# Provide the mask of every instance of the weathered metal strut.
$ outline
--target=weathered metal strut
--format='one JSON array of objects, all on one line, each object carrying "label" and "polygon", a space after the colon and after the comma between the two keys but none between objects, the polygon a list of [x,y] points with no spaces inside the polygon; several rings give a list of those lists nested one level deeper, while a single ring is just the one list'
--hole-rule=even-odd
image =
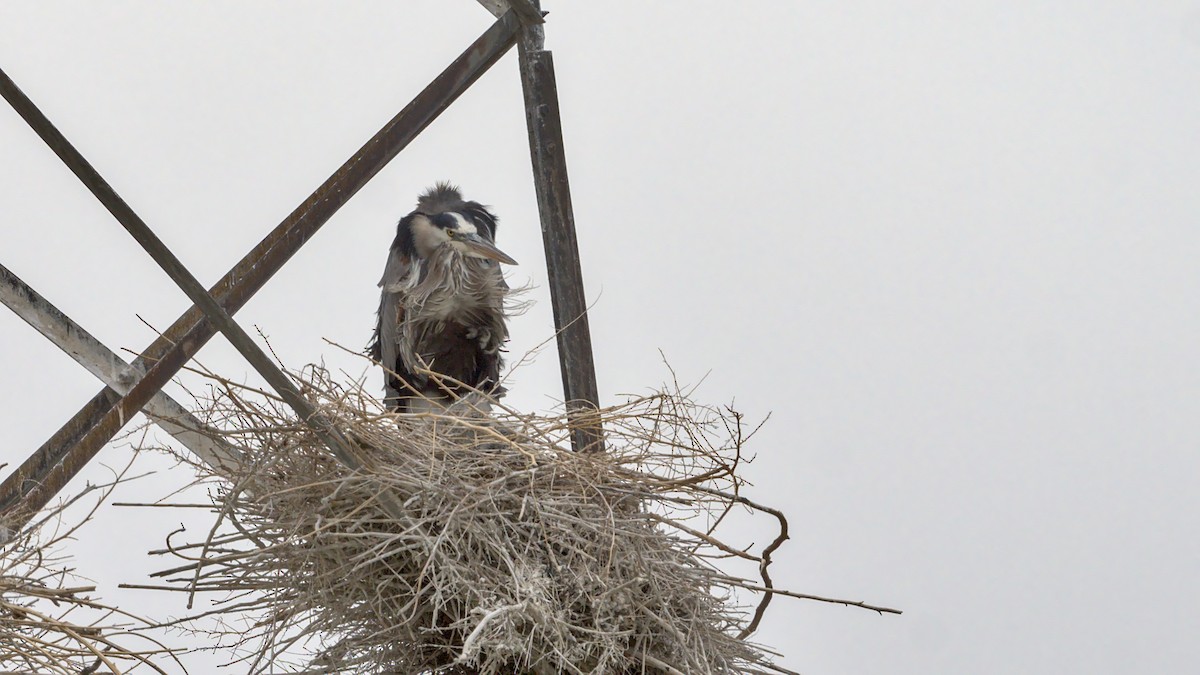
[{"label": "weathered metal strut", "polygon": [[584,287],[566,164],[562,127],[552,53],[544,49],[544,33],[541,25],[526,22],[522,27],[519,49],[520,69],[535,187],[539,210],[568,420],[571,428],[573,448],[578,451],[600,451],[604,449],[602,431],[597,413],[599,400]]},{"label": "weathered metal strut", "polygon": [[[518,23],[515,17],[506,14],[489,29],[211,289],[208,295],[221,315],[235,312],[349,199],[512,46]],[[8,527],[19,527],[61,489],[148,399],[176,373],[215,332],[213,324],[194,306],[146,349],[134,365],[150,370],[123,398],[107,387],[0,485],[0,510]],[[0,93],[72,169],[72,147],[7,76],[0,70]],[[103,192],[102,179],[80,175],[91,190]],[[97,194],[110,210],[129,207]]]},{"label": "weathered metal strut", "polygon": [[[128,363],[58,309],[4,266],[0,264],[0,301],[36,330],[112,389],[124,395],[145,372]],[[216,433],[163,391],[158,391],[142,410],[201,460],[215,468],[240,463],[240,451],[222,440]]]}]

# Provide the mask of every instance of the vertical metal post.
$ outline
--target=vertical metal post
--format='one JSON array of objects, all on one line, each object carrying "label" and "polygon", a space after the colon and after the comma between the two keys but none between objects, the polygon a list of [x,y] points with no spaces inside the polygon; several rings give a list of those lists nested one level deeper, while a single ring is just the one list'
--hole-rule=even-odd
[{"label": "vertical metal post", "polygon": [[572,447],[578,451],[603,451],[603,441],[598,416],[598,392],[580,261],[573,216],[552,54],[544,49],[544,33],[542,25],[524,22],[519,43],[520,69],[535,186],[540,216],[568,419],[572,429]]}]

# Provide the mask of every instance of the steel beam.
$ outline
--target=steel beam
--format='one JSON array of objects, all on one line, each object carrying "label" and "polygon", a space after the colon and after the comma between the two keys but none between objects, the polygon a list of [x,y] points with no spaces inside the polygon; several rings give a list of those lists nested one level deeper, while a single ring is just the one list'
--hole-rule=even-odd
[{"label": "steel beam", "polygon": [[[143,370],[126,362],[5,267],[0,264],[0,300],[22,319],[113,390],[124,395],[144,374]],[[202,461],[218,469],[241,462],[240,451],[222,439],[180,404],[160,390],[152,397],[142,411]]]},{"label": "steel beam", "polygon": [[[210,290],[211,297],[227,315],[236,312],[337,210],[512,47],[519,22],[510,13],[495,23],[411,102],[263,240]],[[10,526],[23,524],[54,495],[138,409],[132,402],[147,399],[157,388],[143,378],[123,399],[106,387],[0,485],[0,512],[7,513],[23,500],[22,516],[7,519]],[[192,307],[145,350],[137,362],[141,368],[153,363],[146,375],[166,382],[216,331],[197,307]],[[58,141],[62,137],[7,76],[0,70],[0,93],[62,158],[64,149]],[[85,444],[83,439],[104,420],[110,420]]]},{"label": "steel beam", "polygon": [[519,47],[521,76],[532,164],[546,259],[566,408],[572,432],[572,447],[578,451],[603,451],[602,431],[598,419],[598,391],[580,260],[572,207],[552,54],[544,49],[544,35],[542,25],[525,24],[522,29]]}]

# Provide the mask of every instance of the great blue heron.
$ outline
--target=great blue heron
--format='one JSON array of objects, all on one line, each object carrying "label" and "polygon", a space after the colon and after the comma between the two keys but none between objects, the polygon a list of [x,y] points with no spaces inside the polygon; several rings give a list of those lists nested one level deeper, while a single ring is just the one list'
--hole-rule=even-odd
[{"label": "great blue heron", "polygon": [[499,381],[502,347],[508,337],[504,302],[509,290],[498,263],[517,264],[512,258],[494,246],[497,218],[484,205],[463,199],[457,187],[440,182],[419,197],[416,210],[400,220],[380,284],[382,291],[376,331],[368,352],[385,368],[385,400],[389,408],[407,413],[418,401],[456,399],[473,388],[498,397],[504,393]]}]

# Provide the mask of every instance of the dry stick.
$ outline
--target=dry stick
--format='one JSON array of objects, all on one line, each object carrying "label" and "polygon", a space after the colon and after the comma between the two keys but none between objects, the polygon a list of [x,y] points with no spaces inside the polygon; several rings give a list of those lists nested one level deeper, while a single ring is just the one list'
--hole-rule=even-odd
[{"label": "dry stick", "polygon": [[523,601],[523,602],[502,606],[488,611],[480,620],[464,642],[461,652],[455,663],[462,663],[469,659],[469,654],[485,628],[494,618],[504,613],[525,608],[528,603]]},{"label": "dry stick", "polygon": [[[200,553],[200,559],[203,560],[209,551],[212,540],[216,535],[218,529],[221,523],[230,512],[236,501],[234,498],[226,501],[210,529],[204,545]],[[197,565],[193,579],[193,592],[189,593],[186,606],[188,610],[192,610],[195,596],[194,589],[199,580],[201,566]],[[331,450],[336,450],[334,446],[330,446]]]},{"label": "dry stick", "polygon": [[95,592],[97,586],[83,586],[64,588],[32,587],[25,585],[11,586],[2,587],[5,592],[11,592],[18,591],[27,595],[49,598],[60,598],[72,596],[82,593]]},{"label": "dry stick", "polygon": [[24,607],[21,611],[26,614],[34,616],[42,620],[47,627],[52,627],[65,633],[71,637],[80,645],[104,662],[114,674],[121,672],[103,653],[92,645],[91,640],[94,639],[109,644],[102,636],[95,635],[90,639],[86,638],[67,624],[63,624],[48,616],[28,607]]},{"label": "dry stick", "polygon": [[767,591],[757,608],[751,622],[739,634],[739,639],[744,639],[756,630],[772,597],[770,590],[774,587],[768,568],[772,561],[771,554],[789,538],[787,520],[781,511],[758,504],[738,494],[737,499],[740,503],[748,505],[770,514],[777,519],[780,529],[779,534],[776,538],[763,552],[759,566],[759,571]]},{"label": "dry stick", "polygon": [[644,516],[663,524],[684,531],[697,539],[733,556],[756,562],[762,562],[762,558],[732,547],[702,532],[684,525],[677,521],[649,512]]},{"label": "dry stick", "polygon": [[745,583],[732,577],[723,577],[730,583],[748,590],[781,595],[801,599],[812,600],[827,603],[858,607],[878,612],[899,615],[903,614],[902,610],[868,604],[864,601],[855,601],[817,596],[750,584]]},{"label": "dry stick", "polygon": [[[787,519],[781,511],[762,505],[740,495],[730,495],[702,486],[692,486],[699,491],[723,497],[769,514],[776,518],[780,526],[780,533],[762,554],[759,569],[764,585],[762,589],[765,593],[757,608],[751,622],[738,634],[738,639],[744,639],[754,632],[758,627],[775,590],[768,571],[772,553],[789,538]],[[778,591],[786,595],[795,595],[789,592]],[[860,604],[851,602],[842,604]],[[814,596],[810,599],[820,599]]]},{"label": "dry stick", "polygon": [[642,654],[640,657],[642,660],[650,665],[663,671],[668,675],[684,675],[686,674],[664,662],[649,654]]},{"label": "dry stick", "polygon": [[160,508],[206,509],[211,511],[214,507],[214,504],[186,503],[160,503],[138,502],[113,502],[109,505],[116,507]]}]

